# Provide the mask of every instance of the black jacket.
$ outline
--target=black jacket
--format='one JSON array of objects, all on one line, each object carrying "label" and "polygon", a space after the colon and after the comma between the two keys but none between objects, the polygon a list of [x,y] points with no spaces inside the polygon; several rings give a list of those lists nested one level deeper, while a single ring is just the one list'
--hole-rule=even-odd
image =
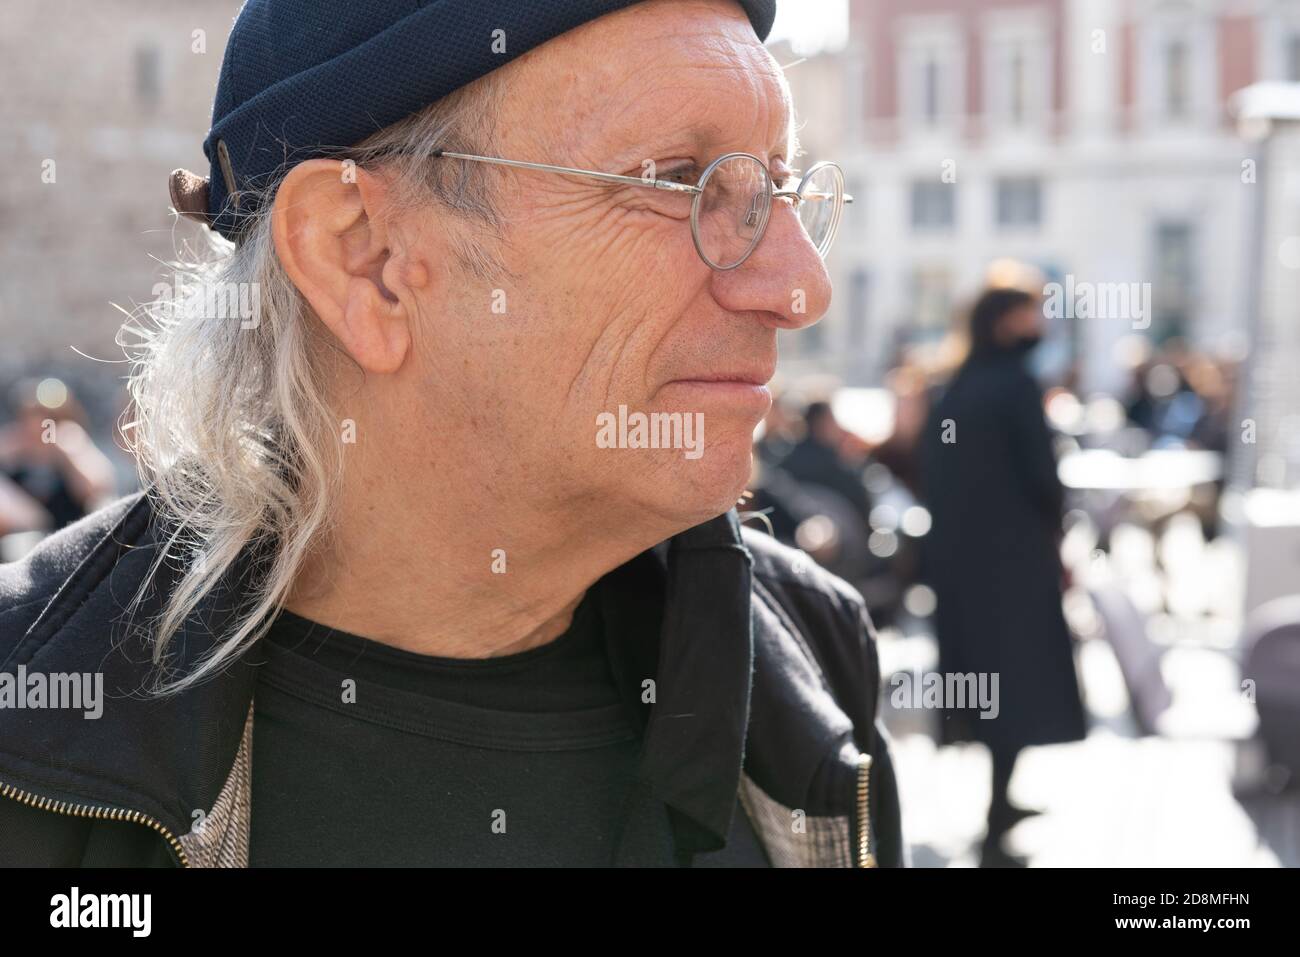
[{"label": "black jacket", "polygon": [[[885,735],[877,720],[880,677],[873,630],[857,593],[803,556],[740,524],[732,511],[640,556],[659,563],[665,585],[660,600],[663,625],[655,648],[628,649],[639,674],[655,673],[658,700],[645,708],[642,781],[648,799],[668,804],[682,863],[724,844],[737,806],[744,809],[772,864],[788,866],[900,866],[905,862],[896,786]],[[20,562],[0,566],[0,693],[20,675],[102,673],[105,703],[101,717],[87,720],[80,710],[0,707],[0,865],[89,866],[246,866],[248,858],[255,671],[246,654],[214,678],[172,697],[150,697],[145,691],[157,676],[146,633],[123,615],[156,556],[163,533],[148,494],[136,493],[51,536]],[[251,556],[235,565],[173,640],[173,667],[185,671],[225,634],[256,563]],[[133,622],[156,613],[177,575],[164,570]]]}]

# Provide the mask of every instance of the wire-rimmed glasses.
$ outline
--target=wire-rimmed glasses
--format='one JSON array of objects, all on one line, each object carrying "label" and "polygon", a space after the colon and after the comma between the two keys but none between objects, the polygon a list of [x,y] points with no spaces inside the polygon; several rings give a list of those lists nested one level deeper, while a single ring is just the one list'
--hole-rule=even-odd
[{"label": "wire-rimmed glasses", "polygon": [[795,189],[777,189],[768,168],[760,158],[745,152],[732,152],[717,158],[704,169],[695,185],[656,178],[632,176],[438,150],[434,156],[595,178],[607,181],[693,195],[690,219],[694,244],[703,261],[715,270],[728,271],[742,265],[762,239],[770,219],[773,201],[790,201],[797,210],[801,224],[819,255],[825,258],[838,230],[844,204],[854,201],[844,191],[844,176],[838,164],[820,161],[803,173]]}]

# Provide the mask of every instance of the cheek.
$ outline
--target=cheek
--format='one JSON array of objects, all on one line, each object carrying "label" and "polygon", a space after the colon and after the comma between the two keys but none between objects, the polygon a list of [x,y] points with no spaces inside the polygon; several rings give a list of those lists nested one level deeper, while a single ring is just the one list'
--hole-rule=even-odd
[{"label": "cheek", "polygon": [[644,211],[615,209],[600,212],[578,210],[562,223],[545,213],[524,221],[511,237],[509,271],[526,281],[508,291],[509,313],[500,331],[514,339],[508,346],[516,380],[528,389],[528,402],[551,429],[548,441],[560,441],[576,454],[585,446],[594,448],[595,417],[601,412],[616,412],[620,404],[645,409],[651,401],[657,366],[662,365],[669,344],[709,278],[695,251],[688,223]]},{"label": "cheek", "polygon": [[699,290],[688,286],[680,271],[667,268],[644,269],[639,267],[615,278],[603,272],[598,282],[588,282],[573,293],[571,349],[563,359],[575,377],[574,399],[591,408],[592,403],[602,408],[621,403],[636,406],[650,402],[670,343],[685,321]]},{"label": "cheek", "polygon": [[639,295],[653,297],[698,277],[704,267],[696,253],[688,220],[674,218],[642,208],[615,207],[588,218],[587,224],[574,240],[574,253],[568,268],[578,273],[582,284],[599,290],[609,299],[619,294],[632,300]]}]

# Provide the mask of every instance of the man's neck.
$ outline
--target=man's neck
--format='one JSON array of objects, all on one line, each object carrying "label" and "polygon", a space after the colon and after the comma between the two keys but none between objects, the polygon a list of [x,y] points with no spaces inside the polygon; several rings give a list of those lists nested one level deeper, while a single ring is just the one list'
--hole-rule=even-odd
[{"label": "man's neck", "polygon": [[547,515],[516,507],[501,509],[484,500],[472,483],[420,484],[417,496],[410,493],[415,484],[375,477],[362,495],[347,489],[330,541],[322,544],[306,562],[285,603],[289,611],[321,624],[416,653],[457,658],[484,658],[516,653],[546,644],[565,633],[586,590],[606,573],[673,534],[676,529],[634,528],[626,521],[602,520],[599,510],[585,509],[582,515]]}]

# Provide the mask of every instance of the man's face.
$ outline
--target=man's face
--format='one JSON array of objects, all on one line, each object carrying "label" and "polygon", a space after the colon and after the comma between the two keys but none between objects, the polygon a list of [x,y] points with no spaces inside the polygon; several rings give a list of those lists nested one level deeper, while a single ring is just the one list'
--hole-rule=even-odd
[{"label": "man's face", "polygon": [[[499,172],[505,240],[497,252],[506,273],[490,281],[467,275],[451,285],[451,298],[421,305],[431,324],[420,347],[435,430],[470,429],[487,478],[507,468],[525,480],[531,501],[515,501],[519,507],[625,507],[629,522],[647,513],[686,527],[732,507],[750,475],[751,434],[771,403],[765,385],[776,369],[778,328],[799,328],[820,319],[831,299],[827,273],[789,205],[776,202],[763,240],[739,269],[715,273],[698,257],[691,237],[691,196],[535,171]],[[800,163],[791,153],[791,106],[780,69],[757,39],[740,6],[727,1],[651,0],[592,22],[529,53],[508,68],[508,95],[495,124],[500,157],[639,176],[653,163],[654,175],[691,183],[712,160],[730,151],[750,152],[766,162],[779,188]],[[692,429],[660,437],[661,444],[690,439],[692,448],[607,448],[635,440],[636,413],[677,413]],[[621,428],[620,406],[626,407],[628,430]]]}]

